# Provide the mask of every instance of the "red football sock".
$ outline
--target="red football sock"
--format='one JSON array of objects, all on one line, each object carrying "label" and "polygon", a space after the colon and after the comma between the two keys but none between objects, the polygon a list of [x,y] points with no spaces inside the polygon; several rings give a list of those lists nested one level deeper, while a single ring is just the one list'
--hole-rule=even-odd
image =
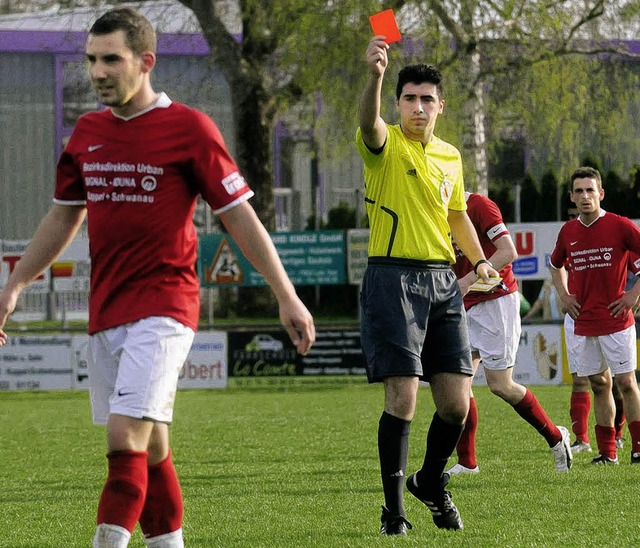
[{"label": "red football sock", "polygon": [[478,421],[478,416],[475,398],[470,398],[470,406],[464,429],[456,447],[458,459],[458,463],[468,468],[475,468],[477,464],[475,442],[475,438]]},{"label": "red football sock", "polygon": [[174,532],[181,528],[184,510],[182,496],[179,482],[170,453],[166,459],[154,465],[149,466],[148,471],[149,477],[146,501],[140,517],[140,525],[145,537],[149,538]]},{"label": "red football sock", "polygon": [[628,427],[631,435],[632,443],[631,454],[640,453],[640,421],[634,421],[629,423]]},{"label": "red football sock", "polygon": [[521,417],[535,428],[545,439],[550,447],[555,446],[562,438],[562,434],[548,416],[535,396],[528,388],[525,395],[521,401],[512,407]]},{"label": "red football sock", "polygon": [[622,438],[624,425],[625,425],[626,418],[624,413],[623,402],[622,398],[614,398],[615,406],[615,413],[614,426],[616,430],[616,438]]},{"label": "red football sock", "polygon": [[615,459],[617,456],[617,451],[615,439],[615,428],[611,427],[598,425],[596,423],[595,429],[597,444],[600,455],[606,456],[611,459]]},{"label": "red football sock", "polygon": [[572,421],[572,429],[577,439],[586,443],[589,443],[588,431],[588,420],[591,407],[591,397],[589,392],[574,392],[571,394],[570,407],[570,417]]},{"label": "red football sock", "polygon": [[147,470],[147,452],[117,451],[108,454],[108,476],[100,498],[97,517],[97,524],[106,524],[117,525],[133,532],[141,514],[145,499],[147,488],[148,475]]}]

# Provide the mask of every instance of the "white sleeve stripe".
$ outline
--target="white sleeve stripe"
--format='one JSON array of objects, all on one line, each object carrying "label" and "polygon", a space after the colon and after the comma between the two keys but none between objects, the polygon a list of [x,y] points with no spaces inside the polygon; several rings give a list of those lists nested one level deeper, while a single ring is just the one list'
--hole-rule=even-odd
[{"label": "white sleeve stripe", "polygon": [[73,206],[86,205],[86,200],[64,200],[53,198],[53,203],[55,204],[69,206]]},{"label": "white sleeve stripe", "polygon": [[249,191],[239,197],[235,200],[226,205],[219,209],[213,210],[213,213],[217,215],[224,212],[229,210],[254,196],[254,191]]}]

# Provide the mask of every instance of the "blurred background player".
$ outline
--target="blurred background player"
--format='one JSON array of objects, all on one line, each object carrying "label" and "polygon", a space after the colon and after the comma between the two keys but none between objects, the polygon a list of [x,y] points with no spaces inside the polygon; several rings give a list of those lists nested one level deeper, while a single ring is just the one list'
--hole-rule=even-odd
[{"label": "blurred background player", "polygon": [[[565,338],[568,361],[568,366],[572,379],[572,390],[570,400],[570,416],[572,423],[572,430],[576,438],[571,445],[572,454],[592,452],[588,431],[588,425],[591,408],[591,386],[588,377],[577,376],[575,351],[573,340],[574,322],[570,315],[566,313],[564,321]],[[611,382],[615,408],[614,424],[617,449],[624,447],[623,429],[626,421],[622,396],[614,376]]]},{"label": "blurred background player", "polygon": [[[475,370],[482,363],[489,388],[495,394],[511,405],[520,416],[537,430],[551,448],[557,472],[567,472],[571,466],[572,459],[569,443],[569,432],[564,426],[555,426],[531,390],[513,380],[513,371],[521,334],[520,309],[517,281],[513,275],[511,263],[517,258],[517,251],[496,204],[487,197],[474,193],[466,193],[467,210],[485,254],[503,278],[503,284],[488,293],[469,291],[476,278],[472,266],[459,249],[454,269],[463,294]],[[476,456],[475,439],[478,417],[475,399],[471,392],[470,409],[461,438],[456,447],[458,463],[448,470],[449,475],[479,473]]]},{"label": "blurred background player", "polygon": [[561,302],[550,278],[544,280],[538,296],[527,313],[522,316],[522,322],[527,322],[535,318],[538,318],[544,321],[555,321],[559,322],[564,318],[564,313],[561,308]]},{"label": "blurred background player", "polygon": [[595,430],[599,455],[591,461],[595,464],[618,464],[616,439],[615,412],[611,375],[615,375],[624,403],[624,409],[631,437],[631,463],[640,463],[640,393],[635,374],[637,364],[636,335],[633,311],[637,305],[640,292],[639,281],[629,291],[625,291],[629,253],[640,254],[640,229],[629,219],[604,211],[600,205],[604,195],[600,173],[589,166],[576,169],[571,177],[571,199],[579,211],[578,219],[565,223],[560,230],[550,262],[552,280],[568,312],[574,322],[574,338],[572,343],[577,375],[588,376],[594,396]]},{"label": "blurred background player", "polygon": [[[573,346],[574,321],[569,314],[565,314],[564,321],[565,339],[568,357],[569,371],[572,377],[572,388],[570,408],[570,415],[572,422],[572,430],[576,437],[571,446],[574,454],[592,451],[588,434],[588,423],[591,406],[591,400],[590,396],[591,388],[588,377],[581,377],[576,374],[576,358]],[[626,420],[622,395],[615,376],[613,376],[611,383],[615,407],[614,427],[616,432],[616,445],[619,450],[624,447],[624,427]],[[639,257],[630,253],[625,291],[630,291],[637,281]],[[571,277],[568,281],[570,291]]]}]

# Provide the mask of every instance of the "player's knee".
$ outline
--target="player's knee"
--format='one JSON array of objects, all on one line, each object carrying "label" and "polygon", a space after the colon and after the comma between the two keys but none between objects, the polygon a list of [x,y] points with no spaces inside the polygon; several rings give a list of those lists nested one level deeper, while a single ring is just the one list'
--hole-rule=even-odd
[{"label": "player's knee", "polygon": [[468,400],[465,402],[460,402],[457,404],[454,402],[450,402],[446,405],[438,407],[437,410],[438,415],[446,422],[452,424],[463,424],[466,420],[469,410],[469,404]]}]

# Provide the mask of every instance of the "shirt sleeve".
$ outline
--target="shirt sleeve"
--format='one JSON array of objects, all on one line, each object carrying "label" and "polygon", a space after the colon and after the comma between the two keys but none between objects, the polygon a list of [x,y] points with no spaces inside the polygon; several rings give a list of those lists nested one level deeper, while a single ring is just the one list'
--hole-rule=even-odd
[{"label": "shirt sleeve", "polygon": [[211,118],[198,111],[195,111],[193,132],[194,136],[194,170],[195,182],[200,193],[216,214],[220,213],[253,196],[253,193],[228,150],[221,133]]},{"label": "shirt sleeve", "polygon": [[554,249],[551,254],[550,260],[550,264],[553,268],[558,269],[562,268],[565,264],[567,257],[564,234],[566,225],[564,225],[560,230]]},{"label": "shirt sleeve", "polygon": [[56,185],[54,195],[54,202],[59,204],[70,205],[82,205],[86,203],[86,192],[80,167],[75,160],[73,152],[76,143],[79,139],[77,134],[78,130],[75,130],[61,155],[57,164],[56,173]]}]

